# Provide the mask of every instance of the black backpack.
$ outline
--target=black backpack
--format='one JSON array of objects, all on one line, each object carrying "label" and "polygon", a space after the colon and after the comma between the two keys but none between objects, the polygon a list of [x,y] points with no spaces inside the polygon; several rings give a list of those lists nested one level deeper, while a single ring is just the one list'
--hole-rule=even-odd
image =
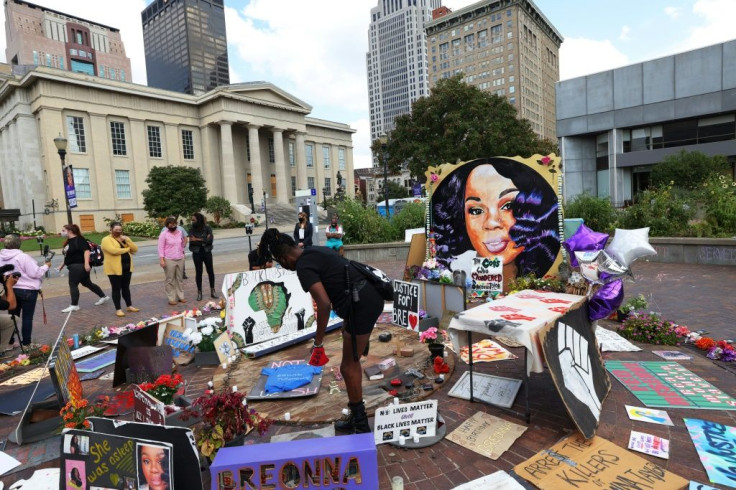
[{"label": "black backpack", "polygon": [[86,240],[90,250],[90,254],[89,263],[91,267],[103,266],[104,261],[104,255],[102,250],[100,246],[90,240]]},{"label": "black backpack", "polygon": [[350,262],[363,276],[367,278],[369,282],[373,285],[385,301],[392,301],[394,292],[393,281],[382,271],[369,265],[352,260]]}]

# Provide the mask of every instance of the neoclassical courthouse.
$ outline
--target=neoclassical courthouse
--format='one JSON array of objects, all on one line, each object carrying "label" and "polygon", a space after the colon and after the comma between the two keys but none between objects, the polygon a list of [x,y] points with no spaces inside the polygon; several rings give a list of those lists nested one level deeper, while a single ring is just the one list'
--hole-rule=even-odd
[{"label": "neoclassical courthouse", "polygon": [[35,222],[56,233],[66,221],[65,196],[61,160],[53,140],[60,135],[67,139],[66,163],[73,166],[78,208],[73,209],[73,218],[85,231],[105,229],[104,219],[119,215],[126,221],[146,219],[142,196],[149,170],[156,166],[187,166],[201,169],[211,196],[222,196],[232,203],[240,220],[251,212],[247,188],[252,185],[256,208],[265,192],[269,203],[293,204],[296,189],[316,189],[318,201],[335,192],[340,171],[347,196],[354,195],[352,130],[349,125],[307,117],[313,107],[268,82],[254,82],[222,86],[201,95],[190,95],[38,65],[22,75],[0,74],[0,206],[5,209],[18,208],[22,212],[18,228],[27,228]]}]

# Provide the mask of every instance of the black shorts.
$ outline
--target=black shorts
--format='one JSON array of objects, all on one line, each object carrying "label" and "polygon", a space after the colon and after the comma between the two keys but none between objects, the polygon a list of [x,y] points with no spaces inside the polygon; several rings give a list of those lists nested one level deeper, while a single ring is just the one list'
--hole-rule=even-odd
[{"label": "black shorts", "polygon": [[377,319],[381,315],[385,303],[383,299],[376,290],[370,283],[366,282],[359,292],[360,301],[352,304],[352,311],[345,323],[345,331],[353,335],[359,335],[370,334],[375,326]]}]

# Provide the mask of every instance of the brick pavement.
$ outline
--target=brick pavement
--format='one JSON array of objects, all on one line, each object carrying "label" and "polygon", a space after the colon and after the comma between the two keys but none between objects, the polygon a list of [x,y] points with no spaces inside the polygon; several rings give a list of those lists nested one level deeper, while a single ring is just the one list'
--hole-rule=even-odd
[{"label": "brick pavement", "polygon": [[[530,381],[531,425],[521,438],[497,460],[493,461],[446,440],[428,448],[412,450],[381,444],[378,449],[380,489],[389,488],[391,476],[404,476],[405,489],[446,489],[501,469],[508,471],[515,465],[575,430],[551,381],[549,373],[532,374]],[[637,262],[633,268],[638,281],[626,284],[627,296],[641,292],[651,297],[655,307],[671,320],[697,328],[705,328],[713,332],[734,333],[732,320],[736,313],[733,290],[736,286],[734,267],[690,266]],[[682,421],[683,417],[704,418],[736,427],[736,412],[724,411],[668,410],[676,426],[668,427],[629,421],[623,404],[639,405],[637,399],[616,380],[612,378],[612,390],[604,403],[598,434],[623,447],[627,445],[630,430],[634,429],[668,438],[671,442],[671,459],[667,461],[636,453],[685,477],[707,483],[707,478]],[[522,425],[520,417],[484,403],[471,403],[446,395],[450,388],[468,367],[458,361],[455,373],[436,394],[440,411],[448,426],[448,433],[477,411],[483,411]],[[162,286],[163,274],[159,271],[139,273],[141,277],[148,276],[154,281],[133,285],[133,299],[142,312],[125,317],[125,321],[135,321],[169,312]],[[113,305],[93,306],[94,294],[83,291],[80,311],[74,313],[68,327],[69,333],[84,332],[96,325],[123,323],[114,315]],[[686,367],[727,393],[736,396],[736,378],[716,362],[709,360],[696,350],[693,361],[683,363]],[[34,330],[37,340],[49,342],[56,334],[65,317],[58,311],[68,304],[68,296],[61,294],[45,300],[49,321],[45,328],[41,323],[40,304]],[[521,363],[517,361],[477,364],[478,372],[518,378],[521,374]],[[199,393],[216,368],[192,370],[190,389]],[[636,353],[606,353],[604,359],[656,361],[660,359],[649,352]],[[11,454],[32,454],[36,461],[43,460],[44,445],[18,447],[8,442],[7,451]],[[404,263],[394,262],[373,263],[394,277],[401,277]],[[255,442],[265,442],[272,434],[304,429],[279,423],[263,438],[248,436]],[[220,275],[229,269],[238,270],[245,262],[238,257],[229,263],[217,262],[215,270]],[[5,436],[19,417],[0,417],[0,435]],[[194,299],[196,292],[192,278],[184,282],[187,298]],[[2,478],[6,484],[28,475],[33,471],[27,470]],[[518,396],[513,410],[523,411],[523,396]],[[99,285],[109,290],[106,277],[98,275]],[[39,466],[54,465],[52,460]],[[640,345],[647,351],[652,346]]]}]

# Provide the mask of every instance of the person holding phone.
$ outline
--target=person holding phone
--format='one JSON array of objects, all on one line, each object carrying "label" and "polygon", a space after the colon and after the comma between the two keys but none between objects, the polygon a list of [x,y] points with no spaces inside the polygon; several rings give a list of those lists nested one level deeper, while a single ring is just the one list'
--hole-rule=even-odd
[{"label": "person holding phone", "polygon": [[138,313],[139,309],[133,306],[130,289],[130,285],[133,269],[133,261],[132,257],[138,250],[137,245],[127,236],[123,234],[122,224],[114,221],[110,226],[110,234],[102,239],[101,247],[107,260],[103,264],[104,273],[108,276],[112,290],[111,296],[116,310],[116,316],[121,317],[126,316],[121,307],[121,295],[127,306],[127,311]]}]

